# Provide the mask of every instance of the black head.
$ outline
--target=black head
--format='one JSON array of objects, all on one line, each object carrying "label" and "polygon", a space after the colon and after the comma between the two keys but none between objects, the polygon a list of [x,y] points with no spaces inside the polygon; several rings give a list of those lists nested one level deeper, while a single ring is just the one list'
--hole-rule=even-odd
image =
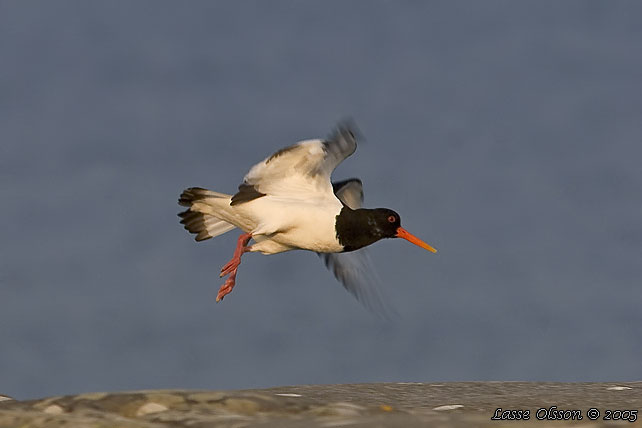
[{"label": "black head", "polygon": [[397,237],[405,239],[432,252],[436,252],[435,249],[414,236],[401,227],[400,216],[395,211],[385,208],[352,210],[348,207],[344,207],[336,219],[336,224],[337,238],[346,251],[352,251],[369,245],[383,238],[395,238]]},{"label": "black head", "polygon": [[370,211],[371,218],[369,226],[371,226],[380,237],[379,239],[384,238],[391,238],[396,237],[398,227],[399,229],[401,223],[399,214],[392,210],[385,208],[379,208],[366,211]]}]

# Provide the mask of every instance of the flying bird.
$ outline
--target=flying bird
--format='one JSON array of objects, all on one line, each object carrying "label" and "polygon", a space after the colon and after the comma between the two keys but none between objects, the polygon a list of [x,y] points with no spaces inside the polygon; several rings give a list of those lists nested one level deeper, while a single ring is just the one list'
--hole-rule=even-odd
[{"label": "flying bird", "polygon": [[234,289],[242,255],[247,252],[259,252],[263,254],[274,254],[292,250],[308,250],[318,253],[324,260],[326,265],[349,292],[371,308],[379,306],[377,292],[373,286],[371,264],[364,248],[383,238],[402,238],[431,252],[437,252],[434,248],[402,228],[399,214],[387,208],[366,209],[361,207],[363,200],[362,182],[356,178],[332,183],[330,177],[337,165],[356,151],[358,134],[352,124],[347,122],[339,124],[327,139],[305,140],[279,150],[251,168],[233,196],[197,187],[189,188],[183,191],[178,202],[188,209],[178,214],[185,229],[194,234],[196,241],[203,241],[237,228],[244,232],[239,236],[232,259],[221,268],[220,277],[228,276],[225,282],[219,289],[216,300],[220,301]]}]

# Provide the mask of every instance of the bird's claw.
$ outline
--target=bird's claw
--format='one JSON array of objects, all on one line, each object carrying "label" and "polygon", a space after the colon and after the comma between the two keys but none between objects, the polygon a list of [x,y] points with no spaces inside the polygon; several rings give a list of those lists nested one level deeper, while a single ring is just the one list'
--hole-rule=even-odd
[{"label": "bird's claw", "polygon": [[233,259],[229,262],[221,269],[220,276],[221,278],[226,275],[230,274],[238,268],[240,264],[240,258],[238,259]]},{"label": "bird's claw", "polygon": [[219,290],[216,299],[217,303],[218,302],[222,301],[227,294],[231,293],[232,290],[235,284],[235,280],[236,272],[234,272],[234,275],[227,279],[225,283],[223,284]]}]

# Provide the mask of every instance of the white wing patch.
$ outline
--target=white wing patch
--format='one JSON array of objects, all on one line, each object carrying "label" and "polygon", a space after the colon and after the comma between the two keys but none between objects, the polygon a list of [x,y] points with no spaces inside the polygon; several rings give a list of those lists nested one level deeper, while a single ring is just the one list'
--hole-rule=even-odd
[{"label": "white wing patch", "polygon": [[322,168],[324,159],[323,140],[307,140],[285,149],[281,154],[275,154],[253,167],[244,178],[243,184],[253,186],[255,190],[263,194],[291,199],[299,198],[304,195],[309,195],[319,193],[331,193],[330,176],[331,171],[325,173]]},{"label": "white wing patch", "polygon": [[243,203],[266,195],[285,200],[310,201],[326,199],[336,199],[331,187],[330,176],[338,164],[353,153],[356,149],[357,141],[350,124],[340,124],[328,139],[324,140],[318,139],[302,141],[294,145],[281,149],[263,161],[253,166],[244,178],[243,183],[239,187],[240,191],[233,199],[233,203]]}]

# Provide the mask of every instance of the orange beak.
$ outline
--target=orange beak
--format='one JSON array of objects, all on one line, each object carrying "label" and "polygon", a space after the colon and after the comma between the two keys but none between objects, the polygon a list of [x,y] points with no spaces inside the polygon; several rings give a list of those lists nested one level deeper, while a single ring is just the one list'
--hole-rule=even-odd
[{"label": "orange beak", "polygon": [[416,245],[434,253],[438,251],[428,244],[424,242],[407,231],[401,227],[398,227],[396,237],[404,239]]}]

